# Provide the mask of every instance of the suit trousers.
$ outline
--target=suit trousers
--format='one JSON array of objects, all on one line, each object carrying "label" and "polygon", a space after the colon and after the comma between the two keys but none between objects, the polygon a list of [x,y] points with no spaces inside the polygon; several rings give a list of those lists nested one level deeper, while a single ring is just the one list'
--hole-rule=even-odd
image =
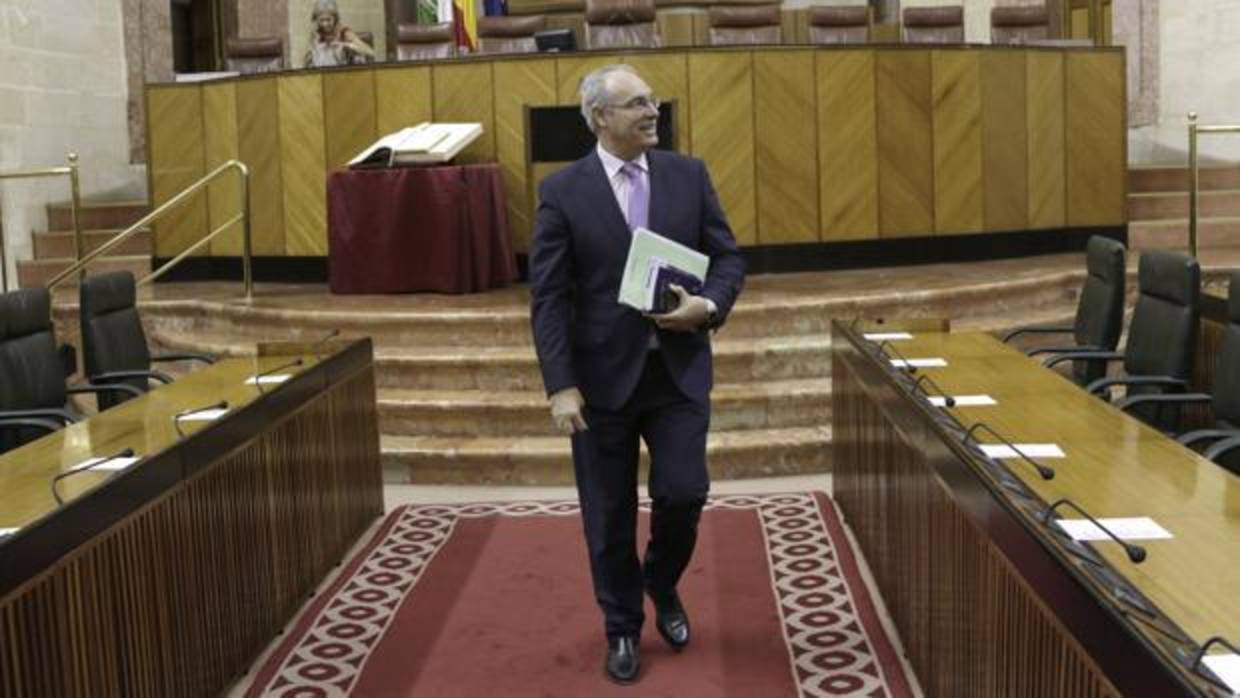
[{"label": "suit trousers", "polygon": [[[574,466],[595,595],[604,615],[607,636],[639,635],[643,621],[643,589],[656,598],[674,591],[691,557],[696,542],[698,521],[710,487],[705,456],[710,406],[687,398],[674,384],[657,349],[648,353],[641,378],[627,402],[618,411],[586,407],[584,414],[588,429],[572,436]],[[637,495],[639,439],[646,441],[651,461],[648,489],[652,503],[650,537],[641,563],[636,552]]]}]

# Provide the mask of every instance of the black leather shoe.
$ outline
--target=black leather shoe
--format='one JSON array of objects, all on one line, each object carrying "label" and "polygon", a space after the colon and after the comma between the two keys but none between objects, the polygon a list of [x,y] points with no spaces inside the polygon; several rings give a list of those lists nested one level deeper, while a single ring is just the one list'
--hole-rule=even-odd
[{"label": "black leather shoe", "polygon": [[652,596],[656,610],[656,628],[665,641],[674,649],[678,651],[684,648],[690,642],[690,629],[689,620],[677,594],[674,590],[668,596]]},{"label": "black leather shoe", "polygon": [[640,667],[639,646],[638,638],[633,636],[608,637],[608,650],[605,666],[605,673],[608,679],[619,684],[633,684],[637,679]]}]

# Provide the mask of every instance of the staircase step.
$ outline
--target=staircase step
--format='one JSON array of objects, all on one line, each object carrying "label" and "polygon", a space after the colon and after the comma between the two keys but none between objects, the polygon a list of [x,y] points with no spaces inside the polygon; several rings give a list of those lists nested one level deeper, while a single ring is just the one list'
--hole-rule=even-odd
[{"label": "staircase step", "polygon": [[[570,485],[574,482],[570,443],[566,436],[531,437],[475,437],[477,438],[384,435],[380,438],[386,482],[411,483],[521,485]],[[712,432],[708,437],[707,455],[711,476],[720,479],[804,474],[830,472],[830,426]],[[643,446],[642,457],[643,476],[647,469],[648,459]]]},{"label": "staircase step", "polygon": [[[142,201],[91,202],[81,202],[78,211],[79,224],[83,230],[108,229],[123,229],[138,221],[150,211],[150,203]],[[67,202],[50,204],[46,207],[49,230],[69,230],[73,228],[71,209]]]},{"label": "staircase step", "polygon": [[[1186,192],[1189,188],[1189,173],[1187,167],[1177,166],[1133,167],[1128,170],[1129,193],[1169,192],[1174,191]],[[1203,191],[1225,189],[1240,189],[1240,167],[1228,165],[1228,166],[1199,167],[1199,189]]]},{"label": "staircase step", "polygon": [[[1189,212],[1189,195],[1185,192],[1156,192],[1148,193],[1130,194],[1128,198],[1128,215],[1130,222],[1140,221],[1174,219],[1187,219]],[[1199,192],[1199,202],[1198,217],[1228,217],[1240,216],[1240,189],[1215,190]]]},{"label": "staircase step", "polygon": [[[49,279],[72,264],[74,260],[66,258],[54,258],[17,261],[20,288],[29,288],[46,285]],[[116,271],[129,271],[141,278],[151,272],[151,257],[143,255],[102,257],[90,265],[87,270],[88,274],[101,273]],[[73,286],[77,284],[76,276],[63,282],[63,286]]]},{"label": "staircase step", "polygon": [[[1134,221],[1129,223],[1129,247],[1134,250],[1149,249],[1188,249],[1188,219],[1183,219]],[[1200,218],[1198,222],[1198,249],[1210,249],[1240,246],[1240,217],[1217,217],[1215,218]]]},{"label": "staircase step", "polygon": [[[61,258],[71,258],[75,256],[74,243],[74,234],[70,231],[54,231],[34,234],[34,255],[36,259]],[[125,241],[117,248],[111,251],[108,256],[132,256],[141,255],[149,257],[152,253],[152,242],[150,229],[142,229]],[[123,229],[83,230],[84,253],[90,253],[116,236]]]},{"label": "staircase step", "polygon": [[[556,435],[544,393],[530,391],[502,392],[475,390],[429,390],[383,389],[378,394],[381,432],[388,434],[440,436],[551,436]],[[711,428],[717,432],[759,428],[810,426],[829,423],[830,417],[830,379],[800,379],[793,381],[767,381],[716,385],[712,393]]]}]

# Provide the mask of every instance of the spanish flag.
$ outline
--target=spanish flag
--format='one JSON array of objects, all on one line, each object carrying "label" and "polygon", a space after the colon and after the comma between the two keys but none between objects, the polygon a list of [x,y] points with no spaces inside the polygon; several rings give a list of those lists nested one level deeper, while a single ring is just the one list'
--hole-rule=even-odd
[{"label": "spanish flag", "polygon": [[438,0],[438,14],[440,22],[454,22],[458,48],[462,52],[475,52],[477,45],[477,0]]}]

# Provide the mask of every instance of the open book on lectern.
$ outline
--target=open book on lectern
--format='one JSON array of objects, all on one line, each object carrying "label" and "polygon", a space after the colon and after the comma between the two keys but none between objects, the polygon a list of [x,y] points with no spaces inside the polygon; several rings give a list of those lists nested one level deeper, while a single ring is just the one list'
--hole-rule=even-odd
[{"label": "open book on lectern", "polygon": [[424,122],[382,137],[348,162],[349,167],[359,168],[415,164],[439,164],[448,162],[482,134],[482,125],[478,123],[440,123]]}]

